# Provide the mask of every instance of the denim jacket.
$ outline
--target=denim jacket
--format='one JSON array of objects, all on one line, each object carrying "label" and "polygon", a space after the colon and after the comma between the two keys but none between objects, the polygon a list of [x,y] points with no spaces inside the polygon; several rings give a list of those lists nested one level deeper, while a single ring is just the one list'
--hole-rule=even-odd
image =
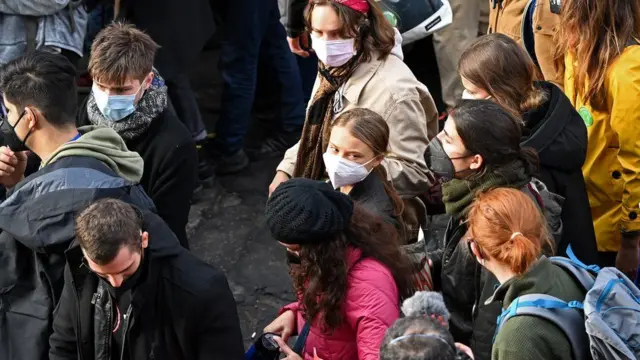
[{"label": "denim jacket", "polygon": [[[83,42],[86,32],[88,15],[83,6],[79,6],[72,9],[66,8],[51,15],[37,17],[36,49],[48,47],[70,50],[82,57]],[[27,48],[27,25],[26,16],[8,13],[11,9],[5,5],[0,6],[0,64],[3,64],[23,54]]]}]

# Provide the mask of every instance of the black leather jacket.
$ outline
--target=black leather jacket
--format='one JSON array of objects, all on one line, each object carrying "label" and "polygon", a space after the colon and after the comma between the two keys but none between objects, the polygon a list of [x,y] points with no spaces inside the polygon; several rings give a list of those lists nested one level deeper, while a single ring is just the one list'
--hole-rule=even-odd
[{"label": "black leather jacket", "polygon": [[[175,236],[156,214],[145,213],[145,230],[149,232],[149,247],[145,252],[144,264],[147,268],[144,277],[133,290],[131,302],[124,321],[125,341],[120,353],[125,359],[210,360],[222,359],[239,360],[243,358],[244,350],[235,301],[223,273],[200,260],[194,255],[180,246]],[[53,333],[50,338],[50,360],[95,360],[111,359],[112,349],[113,304],[107,288],[98,277],[81,264],[82,254],[79,246],[75,244],[66,252],[65,285],[53,325]]]}]

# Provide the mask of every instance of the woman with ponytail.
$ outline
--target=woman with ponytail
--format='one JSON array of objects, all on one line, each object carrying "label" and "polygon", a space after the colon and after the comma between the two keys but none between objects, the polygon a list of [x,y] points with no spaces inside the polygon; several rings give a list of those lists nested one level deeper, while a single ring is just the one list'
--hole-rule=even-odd
[{"label": "woman with ponytail", "polygon": [[417,238],[419,219],[427,217],[415,215],[420,206],[418,197],[434,182],[424,161],[424,155],[429,139],[437,134],[437,112],[432,98],[427,88],[418,81],[402,60],[400,42],[393,27],[386,19],[374,0],[295,0],[290,2],[289,21],[304,19],[305,35],[297,35],[298,40],[310,40],[311,47],[319,59],[316,83],[307,111],[307,116],[299,143],[287,151],[269,188],[270,194],[281,183],[293,177],[303,177],[317,180],[325,178],[323,155],[327,150],[331,126],[336,117],[346,111],[356,108],[366,108],[380,115],[388,125],[390,130],[389,154],[383,165],[398,194],[407,202],[406,213],[413,222],[407,221],[411,238]]},{"label": "woman with ponytail", "polygon": [[[555,204],[544,186],[534,178],[538,171],[538,157],[533,149],[520,147],[521,128],[516,118],[494,102],[482,100],[465,100],[453,109],[441,133],[429,144],[428,163],[432,171],[441,177],[443,198],[447,214],[452,216],[446,230],[442,250],[430,254],[436,283],[440,279],[440,287],[447,306],[451,313],[450,327],[456,341],[472,345],[474,353],[479,354],[488,353],[491,345],[491,335],[487,339],[476,337],[492,332],[499,309],[489,309],[485,312],[480,302],[482,297],[489,297],[483,290],[485,283],[489,287],[497,282],[494,278],[485,276],[462,239],[467,231],[467,217],[471,204],[479,193],[497,188],[510,188],[520,190],[537,201],[541,212]],[[558,220],[561,211],[547,212],[550,231],[557,231],[561,226]]]},{"label": "woman with ponytail", "polygon": [[[474,258],[487,270],[497,278],[500,284],[487,301],[504,309],[508,308],[514,299],[527,294],[547,294],[567,302],[584,300],[584,291],[567,272],[553,264],[542,254],[554,246],[547,229],[546,222],[535,203],[530,197],[515,189],[499,188],[478,195],[470,208],[468,215],[468,233],[465,241]],[[556,360],[573,359],[571,345],[562,331],[554,324],[542,318],[533,316],[516,316],[504,324],[496,335],[491,354],[491,360],[516,359],[537,359]],[[492,338],[493,332],[486,335]]]},{"label": "woman with ponytail", "polygon": [[538,153],[540,162],[539,179],[547,186],[550,191],[565,198],[562,216],[565,231],[557,253],[564,254],[570,239],[580,241],[572,247],[579,259],[586,263],[599,263],[595,233],[582,168],[585,161],[587,145],[587,129],[584,122],[562,90],[552,83],[538,80],[537,69],[531,58],[522,47],[506,35],[494,33],[479,38],[466,49],[459,62],[458,69],[465,88],[464,98],[488,99],[501,105],[522,120],[522,131],[521,146],[534,148]]}]

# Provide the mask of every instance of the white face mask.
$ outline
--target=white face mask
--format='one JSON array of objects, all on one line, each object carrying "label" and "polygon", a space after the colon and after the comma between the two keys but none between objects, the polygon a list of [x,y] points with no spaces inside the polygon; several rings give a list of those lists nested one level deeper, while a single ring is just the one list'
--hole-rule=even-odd
[{"label": "white face mask", "polygon": [[464,91],[463,89],[462,97],[460,98],[467,100],[488,100],[492,97],[490,95],[485,98],[477,98],[472,95],[465,89]]},{"label": "white face mask", "polygon": [[355,162],[344,159],[336,155],[329,153],[324,153],[323,156],[325,167],[331,182],[335,189],[348,185],[353,185],[365,179],[373,169],[369,170],[366,169],[365,165],[369,163],[375,159],[375,157],[364,164],[360,164]]},{"label": "white face mask", "polygon": [[312,47],[318,58],[321,61],[328,67],[338,67],[343,65],[349,61],[356,53],[355,46],[355,39],[333,40],[327,41],[312,34]]}]

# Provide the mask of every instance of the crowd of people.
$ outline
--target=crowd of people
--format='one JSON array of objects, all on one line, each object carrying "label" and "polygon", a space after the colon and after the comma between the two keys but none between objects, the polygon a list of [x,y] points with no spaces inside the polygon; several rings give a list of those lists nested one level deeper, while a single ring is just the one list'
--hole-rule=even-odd
[{"label": "crowd of people", "polygon": [[[438,108],[434,96],[404,61],[402,34],[381,9],[379,0],[292,0],[194,1],[60,0],[55,2],[8,0],[0,4],[0,185],[0,360],[151,359],[425,360],[430,359],[640,359],[640,218],[640,132],[633,124],[640,119],[640,2],[634,0],[450,0],[454,22],[433,36],[445,108]],[[284,306],[246,354],[234,297],[224,273],[191,253],[186,229],[191,205],[218,174],[237,174],[253,162],[282,157],[266,193],[265,225],[274,244],[285,252],[296,301]],[[188,77],[191,66],[217,27],[222,27],[219,65],[223,86],[220,115],[214,129],[207,131]],[[259,143],[244,144],[252,118],[252,107],[260,102],[258,67],[269,68],[279,120]],[[443,214],[449,219],[442,238],[425,237],[433,216]],[[78,98],[82,85],[90,89],[85,98]]]}]

